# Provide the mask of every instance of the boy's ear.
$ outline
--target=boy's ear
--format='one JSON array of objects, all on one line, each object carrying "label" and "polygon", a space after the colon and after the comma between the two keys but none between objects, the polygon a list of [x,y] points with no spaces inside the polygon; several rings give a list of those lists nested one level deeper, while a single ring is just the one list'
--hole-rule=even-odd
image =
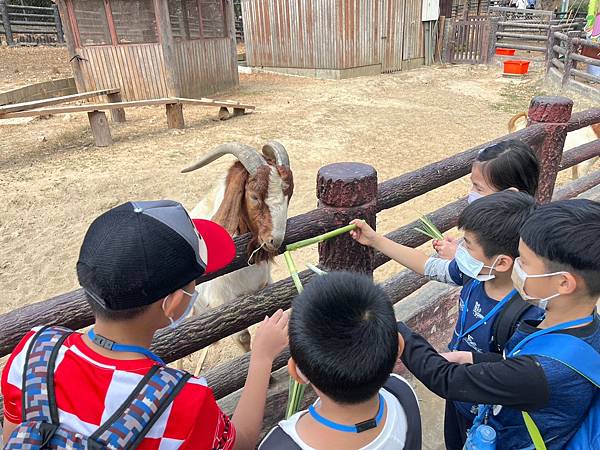
[{"label": "boy's ear", "polygon": [[399,332],[398,334],[398,358],[400,358],[402,356],[405,345],[405,343],[403,337]]},{"label": "boy's ear", "polygon": [[499,272],[508,272],[512,271],[513,266],[514,262],[514,258],[511,257],[506,255],[500,255],[497,260],[496,265],[495,263],[494,269]]},{"label": "boy's ear", "polygon": [[181,302],[185,300],[184,295],[185,295],[182,291],[178,289],[178,290],[172,293],[165,299],[161,302],[156,302],[160,304],[164,311],[165,317],[175,317],[176,313],[180,308]]},{"label": "boy's ear", "polygon": [[579,278],[568,272],[566,272],[559,275],[561,277],[559,283],[558,289],[558,293],[562,295],[568,295],[572,294],[576,291],[579,284]]},{"label": "boy's ear", "polygon": [[303,375],[296,365],[295,360],[294,362],[293,358],[289,358],[287,368],[288,366],[288,372],[291,377],[296,381],[301,384],[309,384],[309,380]]}]

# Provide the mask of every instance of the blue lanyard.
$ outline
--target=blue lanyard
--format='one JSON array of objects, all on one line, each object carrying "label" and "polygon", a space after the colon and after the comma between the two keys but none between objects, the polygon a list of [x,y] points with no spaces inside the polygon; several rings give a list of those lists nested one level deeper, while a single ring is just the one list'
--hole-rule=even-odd
[{"label": "blue lanyard", "polygon": [[147,348],[135,345],[131,345],[119,344],[106,338],[102,336],[96,335],[92,327],[88,332],[88,336],[90,340],[101,347],[112,351],[123,352],[129,352],[138,353],[143,355],[164,366],[165,364],[163,360]]},{"label": "blue lanyard", "polygon": [[375,418],[358,423],[354,425],[343,425],[329,420],[317,413],[313,405],[309,406],[309,413],[316,421],[325,426],[334,430],[343,432],[358,433],[372,429],[377,427],[381,421],[383,416],[385,402],[381,394],[378,395],[379,401],[379,407],[378,412]]},{"label": "blue lanyard", "polygon": [[465,331],[463,332],[468,313],[468,306],[472,290],[480,284],[479,280],[474,280],[471,285],[465,299],[463,299],[463,310],[461,315],[460,328],[460,332],[454,334],[457,335],[456,341],[451,350],[455,351],[464,337],[486,323],[497,314],[516,293],[518,292],[514,289],[510,292],[484,317],[470,327]]},{"label": "blue lanyard", "polygon": [[533,339],[542,335],[562,330],[576,326],[581,325],[592,322],[594,315],[582,318],[556,325],[547,329],[539,330],[532,334],[528,336],[521,341],[509,352],[508,357],[512,357],[517,355],[524,345]]}]

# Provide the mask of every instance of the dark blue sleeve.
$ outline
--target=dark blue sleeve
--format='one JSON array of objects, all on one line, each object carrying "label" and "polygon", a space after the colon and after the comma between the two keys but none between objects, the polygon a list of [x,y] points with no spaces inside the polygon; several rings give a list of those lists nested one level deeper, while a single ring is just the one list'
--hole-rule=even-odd
[{"label": "dark blue sleeve", "polygon": [[453,259],[450,263],[448,267],[448,271],[450,276],[454,282],[458,285],[462,286],[463,285],[465,280],[464,279],[463,274],[458,267],[456,260]]}]

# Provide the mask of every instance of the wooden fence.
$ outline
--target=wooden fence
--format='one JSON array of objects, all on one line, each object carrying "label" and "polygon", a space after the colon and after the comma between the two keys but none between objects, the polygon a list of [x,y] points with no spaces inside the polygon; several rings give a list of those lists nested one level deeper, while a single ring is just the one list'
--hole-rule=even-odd
[{"label": "wooden fence", "polygon": [[[565,32],[582,29],[584,22],[578,19],[560,23],[562,21],[552,20],[541,22],[507,20],[497,17],[492,17],[490,27],[490,35],[489,58],[491,60],[497,48],[503,48],[527,51],[537,53],[541,56],[546,55],[547,49],[547,43],[552,33],[559,30]],[[524,56],[520,54],[520,59]]]},{"label": "wooden fence", "polygon": [[600,44],[586,39],[584,33],[574,31],[565,33],[553,28],[548,40],[547,49],[546,74],[548,79],[563,88],[571,89],[600,102],[600,75],[596,75],[584,70],[582,66],[600,67]]},{"label": "wooden fence", "polygon": [[487,16],[468,16],[466,10],[460,19],[452,19],[448,30],[449,34],[447,47],[446,62],[453,64],[482,64],[487,63],[490,32],[489,29],[490,23]]},{"label": "wooden fence", "polygon": [[[492,143],[510,139],[519,139],[530,144],[538,152],[542,165],[538,199],[543,203],[552,199],[557,172],[596,156],[600,156],[600,140],[562,153],[567,132],[600,122],[600,108],[571,115],[572,101],[559,97],[536,97],[528,110],[531,124],[528,128],[378,184],[375,170],[370,166],[354,163],[338,163],[333,169],[328,165],[319,171],[317,189],[319,208],[289,219],[284,245],[319,234],[348,223],[351,218],[364,218],[374,226],[377,213],[397,206],[468,174],[472,163],[481,149]],[[187,320],[176,331],[164,330],[157,333],[152,349],[167,362],[175,361],[259,322],[279,308],[287,309],[297,292],[290,278],[277,282],[256,293],[243,296],[219,307]],[[91,325],[94,317],[85,300],[83,292],[79,289],[44,301],[22,307],[0,316],[0,356],[8,355],[25,333],[35,326],[44,324],[59,325],[77,329]],[[361,246],[346,235],[319,245],[319,264],[326,270],[352,270],[370,273],[389,260],[386,256]],[[231,412],[247,374],[250,354],[246,354],[211,369],[204,375],[226,412]],[[449,311],[456,305],[456,295],[445,295],[431,299],[429,306],[402,318],[428,338],[446,338],[455,319]],[[268,428],[282,418],[287,394],[287,382],[283,370],[290,353],[287,349],[274,361],[275,383],[270,388],[264,427]],[[426,283],[426,279],[409,271],[404,271],[381,284],[393,302],[397,303]],[[455,226],[466,201],[462,198],[428,214],[442,232]],[[237,270],[247,265],[246,250],[250,235],[235,237],[237,256],[229,266],[219,272],[199,279],[198,284]],[[596,171],[554,193],[554,198],[570,198],[600,184],[600,171]],[[413,229],[418,223],[410,223],[388,234],[393,241],[414,247],[426,242],[427,238]],[[308,270],[299,274],[303,282],[307,282],[315,275]],[[312,401],[314,396],[309,388],[304,403]]]},{"label": "wooden fence", "polygon": [[9,46],[20,44],[64,44],[64,39],[62,24],[56,3],[51,7],[45,7],[21,5],[10,4],[5,0],[0,0],[0,31],[0,35],[4,35],[6,41]]}]

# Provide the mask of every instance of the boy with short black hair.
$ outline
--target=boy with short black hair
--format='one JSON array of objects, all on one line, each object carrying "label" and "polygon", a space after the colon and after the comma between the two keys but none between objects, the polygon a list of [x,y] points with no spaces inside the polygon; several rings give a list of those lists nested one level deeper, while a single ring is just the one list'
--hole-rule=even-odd
[{"label": "boy with short black hair", "polygon": [[[566,200],[539,207],[521,228],[520,257],[516,260],[512,277],[523,299],[546,309],[544,320],[525,320],[506,346],[506,360],[502,355],[491,353],[453,352],[442,356],[425,340],[400,322],[399,329],[406,346],[401,359],[409,370],[436,394],[448,399],[490,405],[481,410],[482,418],[497,431],[497,450],[533,448],[533,438],[525,424],[525,417],[529,416],[541,435],[535,448],[557,450],[566,448],[588,414],[593,401],[598,402],[598,383],[592,379],[600,373],[600,321],[595,309],[600,293],[600,203],[587,200]],[[597,427],[591,429],[597,444],[585,442],[579,448],[596,448],[600,433]],[[565,361],[583,347],[587,353],[586,358],[577,358],[569,365]],[[591,365],[593,369],[584,373],[578,365]],[[558,349],[554,344],[558,340],[562,343]]]},{"label": "boy with short black hair", "polygon": [[273,429],[260,446],[259,450],[314,449],[340,450],[353,449],[375,450],[386,449],[401,449],[416,450],[421,448],[421,429],[418,405],[414,392],[408,383],[399,376],[390,374],[402,349],[402,343],[398,336],[393,308],[386,294],[368,278],[350,273],[330,273],[311,282],[293,302],[289,328],[289,337],[291,358],[288,364],[290,374],[298,383],[311,384],[320,399],[308,411],[299,412]]},{"label": "boy with short black hair", "polygon": [[[526,304],[514,289],[511,276],[514,261],[518,254],[519,230],[535,208],[535,199],[524,192],[504,191],[480,198],[467,206],[459,217],[458,226],[464,233],[464,242],[459,245],[455,259],[449,261],[438,258],[429,257],[419,250],[398,244],[374,232],[365,222],[356,220],[357,230],[350,234],[361,243],[371,246],[412,270],[438,281],[463,286],[459,300],[459,315],[449,349],[453,351],[494,352],[500,353],[519,322],[525,319],[542,317],[543,312],[537,308]],[[460,450],[464,447],[466,433],[476,415],[477,405],[473,404],[447,401],[446,405],[444,431],[446,447],[451,450]]]},{"label": "boy with short black hair", "polygon": [[33,448],[66,449],[127,448],[196,450],[209,449],[254,449],[261,427],[272,361],[287,344],[287,315],[280,310],[257,329],[246,386],[232,420],[221,411],[205,381],[167,366],[150,349],[154,334],[160,329],[177,327],[189,314],[196,298],[195,280],[205,273],[216,271],[230,263],[235,255],[235,247],[227,231],[214,222],[200,220],[192,221],[180,203],[165,201],[129,202],[104,213],[92,223],[83,241],[77,266],[78,279],[95,314],[95,324],[85,335],[58,327],[36,328],[26,335],[13,352],[2,374],[2,392],[4,396],[4,442],[8,449]]}]

